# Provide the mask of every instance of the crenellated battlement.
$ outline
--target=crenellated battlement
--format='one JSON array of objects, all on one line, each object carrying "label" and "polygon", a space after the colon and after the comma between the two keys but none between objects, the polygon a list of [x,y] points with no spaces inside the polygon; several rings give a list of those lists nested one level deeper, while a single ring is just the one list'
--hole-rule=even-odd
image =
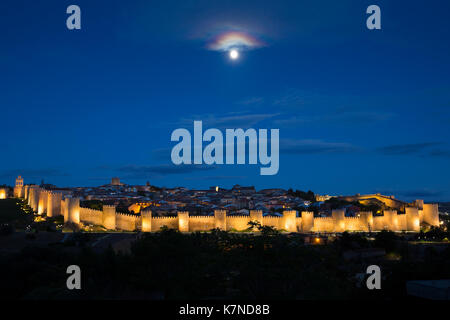
[{"label": "crenellated battlement", "polygon": [[227,216],[227,219],[245,219],[249,220],[250,218],[250,216],[248,215],[230,215],[232,216]]},{"label": "crenellated battlement", "polygon": [[157,220],[177,220],[178,218],[179,217],[165,216],[167,217],[161,216],[155,216],[157,217],[152,217],[152,219]]},{"label": "crenellated battlement", "polygon": [[[276,216],[262,216],[262,211],[259,217],[261,225],[271,226],[289,232],[333,232],[356,231],[379,231],[383,230],[402,231],[418,231],[420,227],[419,212],[417,208],[406,208],[406,214],[399,214],[394,210],[384,212],[382,216],[373,216],[373,212],[362,212],[357,216],[347,217],[344,210],[333,210],[331,217],[314,217],[314,212],[301,212],[301,217],[297,217],[297,211],[284,211],[282,217]],[[143,210],[140,216],[126,213],[117,213],[114,206],[104,205],[103,211],[84,208],[80,208],[80,220],[92,223],[98,222],[106,228],[133,231],[140,226],[143,232],[154,232],[165,226],[171,229],[176,229],[182,232],[207,231],[216,228],[224,230],[248,230],[250,221],[254,221],[251,215],[227,215],[225,210],[216,210],[213,216],[190,216],[188,211],[178,212],[177,216],[153,217],[151,210]],[[431,221],[437,221],[434,217],[438,217],[437,207],[431,205],[428,209],[426,220]]]},{"label": "crenellated battlement", "polygon": [[200,219],[198,220],[207,219],[214,219],[214,217],[212,216],[189,216],[189,219],[193,220]]},{"label": "crenellated battlement", "polygon": [[128,213],[117,212],[116,215],[119,216],[123,216],[135,218],[138,217],[138,216],[134,214]]},{"label": "crenellated battlement", "polygon": [[[264,216],[262,210],[250,210],[249,215],[227,215],[226,210],[214,210],[214,216],[190,216],[188,211],[179,211],[176,216],[163,217],[153,216],[150,208],[143,208],[140,215],[116,212],[116,206],[104,204],[102,210],[98,210],[80,207],[80,199],[57,191],[43,189],[36,185],[23,185],[23,180],[20,176],[16,182],[15,195],[21,195],[33,210],[39,214],[46,214],[51,217],[63,215],[65,222],[100,225],[110,230],[119,230],[151,232],[159,231],[163,226],[184,232],[207,231],[216,228],[223,230],[248,230],[250,221],[257,221],[262,225],[273,227],[290,232],[313,232],[378,231],[385,230],[418,232],[423,223],[434,226],[439,226],[438,204],[424,204],[422,200],[417,200],[410,206],[405,207],[405,213],[400,214],[395,210],[385,210],[382,215],[375,215],[371,212],[362,211],[356,216],[349,217],[345,215],[345,209],[332,210],[331,217],[315,217],[314,212],[302,211],[299,217],[296,210],[285,210],[282,216]],[[0,197],[8,194],[3,187],[0,191]]]}]

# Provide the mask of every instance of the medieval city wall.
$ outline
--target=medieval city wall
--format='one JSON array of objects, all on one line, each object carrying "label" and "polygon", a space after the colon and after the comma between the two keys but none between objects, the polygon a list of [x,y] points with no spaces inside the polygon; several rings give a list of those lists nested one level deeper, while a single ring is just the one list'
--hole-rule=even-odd
[{"label": "medieval city wall", "polygon": [[364,225],[363,227],[362,220],[361,221],[360,217],[345,217],[344,220],[345,225],[345,229],[349,231],[363,231],[366,229]]},{"label": "medieval city wall", "polygon": [[[361,212],[355,217],[345,217],[345,210],[340,209],[332,211],[331,217],[315,217],[313,212],[301,212],[299,216],[295,210],[284,211],[282,216],[264,216],[260,210],[250,210],[250,215],[229,216],[225,210],[215,210],[214,216],[190,216],[188,212],[180,212],[174,217],[153,217],[150,209],[143,209],[140,215],[118,213],[115,206],[103,205],[103,211],[80,207],[80,199],[54,191],[46,190],[34,185],[22,186],[19,181],[14,190],[14,196],[22,195],[30,207],[39,214],[45,214],[50,217],[63,216],[65,222],[77,224],[89,224],[102,226],[109,230],[115,230],[153,232],[158,231],[164,226],[170,229],[175,229],[185,232],[208,231],[214,228],[239,231],[248,230],[250,221],[256,221],[265,226],[269,226],[288,232],[332,232],[355,231],[379,231],[383,230],[400,231],[420,231],[421,225],[425,223],[434,226],[439,226],[438,204],[425,204],[419,200],[415,202],[421,206],[405,207],[405,213],[400,214],[395,210],[385,210],[382,215],[374,216],[372,212]],[[0,197],[4,193],[7,198],[7,190],[3,188],[0,191]]]},{"label": "medieval city wall", "polygon": [[385,229],[384,216],[374,216],[373,219],[373,230],[383,230]]},{"label": "medieval city wall", "polygon": [[8,196],[8,190],[5,188],[0,188],[0,199],[6,199]]},{"label": "medieval city wall", "polygon": [[153,217],[151,220],[151,230],[152,232],[159,231],[162,227],[166,226],[170,229],[178,229],[178,217]]},{"label": "medieval city wall", "polygon": [[335,224],[335,220],[331,217],[316,217],[318,218],[314,218],[314,226],[313,231],[318,232],[334,232]]},{"label": "medieval city wall", "polygon": [[295,223],[296,225],[297,230],[301,230],[302,222],[302,218],[300,217],[296,217],[295,221],[297,222]]},{"label": "medieval city wall", "polygon": [[251,221],[250,216],[242,215],[244,216],[227,216],[226,225],[226,230],[232,230],[241,231],[249,228],[248,222]]},{"label": "medieval city wall", "polygon": [[121,213],[117,213],[116,216],[116,229],[127,231],[136,231],[138,216],[130,214]]},{"label": "medieval city wall", "polygon": [[101,210],[97,210],[88,208],[80,208],[80,219],[83,223],[87,224],[98,225],[102,225],[102,217],[103,213]]},{"label": "medieval city wall", "polygon": [[399,214],[397,215],[398,223],[398,229],[401,230],[407,230],[406,215],[407,214]]},{"label": "medieval city wall", "polygon": [[215,218],[212,216],[190,216],[189,219],[189,230],[193,232],[197,231],[201,231],[210,230],[215,228]]},{"label": "medieval city wall", "polygon": [[262,218],[262,225],[267,226],[273,227],[277,229],[282,229],[282,218],[278,216],[266,216]]},{"label": "medieval city wall", "polygon": [[423,204],[423,214],[422,212],[423,217],[423,221],[431,225],[439,225],[439,215],[438,204]]}]

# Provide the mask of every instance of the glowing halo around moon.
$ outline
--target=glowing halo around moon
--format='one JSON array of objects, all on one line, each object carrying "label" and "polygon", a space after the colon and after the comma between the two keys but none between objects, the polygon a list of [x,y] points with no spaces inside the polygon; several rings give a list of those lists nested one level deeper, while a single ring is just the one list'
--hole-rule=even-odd
[{"label": "glowing halo around moon", "polygon": [[[239,51],[243,51],[256,49],[265,46],[265,43],[264,43],[255,37],[245,32],[239,31],[229,31],[219,34],[212,39],[211,39],[207,46],[208,50],[227,52],[237,52],[239,56]],[[235,53],[232,54],[235,55]]]}]

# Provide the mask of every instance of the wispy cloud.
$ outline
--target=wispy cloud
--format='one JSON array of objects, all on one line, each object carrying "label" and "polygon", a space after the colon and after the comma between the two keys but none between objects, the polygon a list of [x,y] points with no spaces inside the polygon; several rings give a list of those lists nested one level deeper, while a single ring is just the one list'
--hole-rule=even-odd
[{"label": "wispy cloud", "polygon": [[125,174],[124,178],[133,179],[149,178],[149,177],[153,178],[158,176],[162,176],[184,174],[198,172],[208,171],[216,169],[216,166],[198,165],[160,165],[148,166],[126,165],[118,169],[118,172]]},{"label": "wispy cloud", "polygon": [[307,124],[314,124],[312,123],[322,124],[326,123],[331,124],[337,124],[341,123],[346,125],[350,123],[356,123],[365,124],[381,121],[387,120],[391,119],[394,115],[393,113],[377,112],[362,111],[358,112],[349,112],[333,113],[321,115],[315,115],[293,116],[283,118],[274,120],[275,124],[281,127],[294,127],[300,125]]},{"label": "wispy cloud", "polygon": [[254,105],[258,105],[262,104],[265,100],[265,98],[263,97],[250,97],[237,102],[237,104],[242,105],[247,105],[245,106]]},{"label": "wispy cloud", "polygon": [[429,152],[429,156],[434,157],[450,157],[450,150],[438,149],[434,149]]},{"label": "wispy cloud", "polygon": [[69,176],[69,174],[62,171],[58,169],[52,169],[48,168],[46,169],[16,169],[5,171],[0,173],[0,178],[9,178],[16,177],[19,175],[25,176],[28,178],[34,178],[32,179],[40,178],[38,179],[49,177],[58,177]]},{"label": "wispy cloud", "polygon": [[275,125],[284,128],[296,127],[303,124],[313,122],[312,118],[309,116],[294,116],[290,117],[281,119],[276,119],[273,121]]},{"label": "wispy cloud", "polygon": [[222,115],[217,115],[209,114],[200,116],[200,115],[193,117],[189,119],[180,119],[180,125],[185,125],[192,126],[194,120],[201,120],[204,127],[225,128],[247,128],[252,127],[263,121],[276,117],[279,114],[275,113],[244,114],[229,113]]},{"label": "wispy cloud", "polygon": [[399,193],[401,195],[406,197],[419,198],[441,197],[444,193],[442,191],[428,190],[421,189],[419,190],[415,190],[403,191]]},{"label": "wispy cloud", "polygon": [[373,192],[380,193],[386,195],[394,195],[399,198],[416,199],[436,199],[440,197],[445,196],[445,193],[441,191],[437,190],[427,189],[415,189],[403,190],[381,189],[377,189]]},{"label": "wispy cloud", "polygon": [[345,125],[365,125],[377,122],[390,120],[397,115],[390,110],[386,110],[377,106],[376,103],[368,101],[358,96],[338,95],[337,94],[331,95],[326,92],[321,93],[317,92],[308,92],[296,89],[289,89],[280,95],[257,96],[244,99],[237,103],[243,105],[249,108],[255,107],[262,108],[268,108],[265,110],[273,110],[275,107],[277,111],[276,118],[272,120],[274,125],[287,128],[305,124],[312,125],[318,124]]},{"label": "wispy cloud", "polygon": [[428,142],[424,143],[406,144],[391,145],[378,148],[377,151],[382,154],[389,155],[415,155],[422,154],[422,152],[429,150],[429,148],[437,146],[441,144],[442,143],[436,142]]},{"label": "wispy cloud", "polygon": [[245,179],[248,177],[246,176],[227,176],[222,175],[218,176],[206,176],[190,177],[186,177],[185,180],[232,180]]},{"label": "wispy cloud", "polygon": [[293,89],[289,89],[288,92],[283,95],[278,97],[273,100],[273,105],[278,106],[283,106],[294,107],[303,105],[306,103],[307,99],[306,95],[302,92],[298,90]]},{"label": "wispy cloud", "polygon": [[327,142],[322,140],[314,139],[309,139],[305,140],[280,140],[280,152],[287,154],[311,154],[334,153],[348,153],[357,152],[359,148],[349,143],[339,142]]},{"label": "wispy cloud", "polygon": [[159,148],[151,151],[151,155],[153,159],[158,160],[162,160],[158,162],[166,161],[170,161],[171,157],[171,148]]},{"label": "wispy cloud", "polygon": [[376,153],[377,152],[384,155],[393,156],[393,155],[404,156],[430,157],[435,158],[450,158],[450,148],[448,148],[447,144],[440,142],[426,142],[424,143],[404,144],[392,145],[381,147],[376,149]]}]

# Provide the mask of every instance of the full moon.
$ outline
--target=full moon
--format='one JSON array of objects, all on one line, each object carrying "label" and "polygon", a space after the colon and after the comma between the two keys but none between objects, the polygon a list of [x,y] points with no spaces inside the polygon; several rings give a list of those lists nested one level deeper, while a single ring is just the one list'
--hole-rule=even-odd
[{"label": "full moon", "polygon": [[239,57],[239,53],[236,49],[232,49],[229,53],[230,58],[234,60],[238,58]]}]

